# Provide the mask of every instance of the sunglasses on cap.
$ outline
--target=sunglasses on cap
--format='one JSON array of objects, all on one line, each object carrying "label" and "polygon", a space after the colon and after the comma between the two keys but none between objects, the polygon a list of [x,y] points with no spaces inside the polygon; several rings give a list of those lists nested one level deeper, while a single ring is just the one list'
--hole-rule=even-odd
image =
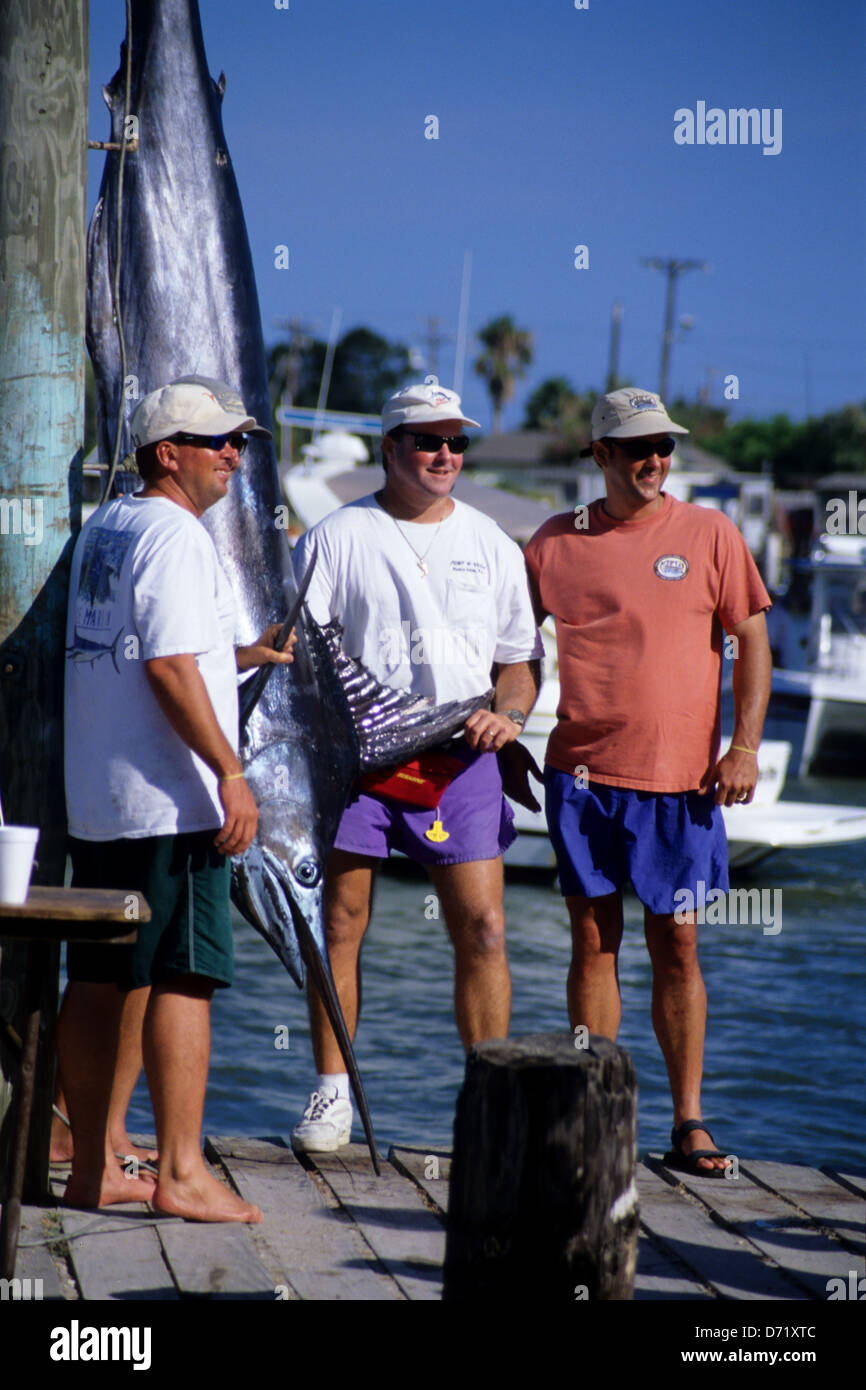
[{"label": "sunglasses on cap", "polygon": [[648,438],[639,438],[625,439],[609,438],[602,441],[610,448],[616,447],[632,461],[639,461],[654,455],[664,458],[669,457],[674,451],[677,442],[673,436],[667,436],[654,441]]},{"label": "sunglasses on cap", "polygon": [[447,437],[425,433],[415,433],[405,429],[401,429],[398,437],[412,437],[414,451],[436,453],[446,444],[453,454],[464,454],[470,440],[465,434]]},{"label": "sunglasses on cap", "polygon": [[227,443],[240,455],[244,452],[248,442],[246,434],[240,433],[232,433],[215,436],[203,436],[181,432],[171,436],[172,440],[180,444],[217,451],[221,451]]}]

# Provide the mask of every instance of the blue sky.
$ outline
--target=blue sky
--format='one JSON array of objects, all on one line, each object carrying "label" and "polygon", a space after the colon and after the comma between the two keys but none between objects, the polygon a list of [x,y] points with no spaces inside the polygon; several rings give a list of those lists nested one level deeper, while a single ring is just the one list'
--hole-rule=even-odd
[{"label": "blue sky", "polygon": [[[270,0],[200,0],[210,71],[228,75],[222,115],[252,244],[266,342],[282,337],[277,322],[296,315],[326,337],[334,307],[341,308],[343,330],[363,322],[424,352],[428,315],[439,315],[442,331],[455,335],[464,251],[472,251],[469,333],[504,312],[535,334],[535,360],[504,416],[505,428],[518,426],[528,392],[546,376],[566,375],[577,388],[602,387],[607,366],[611,307],[624,302],[620,370],[634,384],[657,389],[665,277],[638,264],[641,256],[699,257],[713,268],[680,277],[677,311],[694,319],[674,348],[670,393],[693,398],[712,372],[712,400],[721,405],[724,376],[740,378],[732,418],[786,411],[797,420],[866,397],[866,216],[866,9],[861,0],[702,0],[593,0],[581,11],[569,0],[438,0],[294,0],[282,11]],[[701,102],[718,107],[782,108],[782,152],[766,156],[759,145],[676,145],[674,112]],[[108,138],[108,119],[99,88],[115,71],[126,21],[123,0],[91,0],[91,137]],[[465,408],[489,427],[490,409],[484,384],[470,369],[479,347],[471,336],[463,392]],[[454,342],[440,350],[439,378],[452,384]],[[90,154],[90,206],[95,199],[104,156]],[[574,269],[574,246],[589,247],[589,269]],[[290,269],[273,266],[277,244],[289,246]],[[425,139],[425,116],[438,116],[439,140]]]}]

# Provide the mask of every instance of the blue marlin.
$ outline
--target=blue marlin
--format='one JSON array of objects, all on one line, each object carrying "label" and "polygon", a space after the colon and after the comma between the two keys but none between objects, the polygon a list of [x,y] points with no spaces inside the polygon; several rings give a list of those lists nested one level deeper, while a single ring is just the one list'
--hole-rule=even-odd
[{"label": "blue marlin", "polygon": [[[132,0],[131,32],[122,48],[120,69],[104,92],[111,113],[112,141],[121,144],[127,113],[137,118],[139,145],[123,156],[123,185],[118,207],[121,153],[109,152],[88,236],[88,345],[97,378],[100,456],[111,459],[119,420],[121,457],[130,451],[129,423],[137,397],[190,374],[222,393],[225,406],[242,397],[244,410],[266,426],[271,417],[259,307],[241,202],[221,122],[225,77],[215,83],[208,70],[196,0]],[[293,665],[265,668],[242,689],[242,761],[260,812],[257,839],[233,867],[233,897],[244,916],[262,934],[300,987],[307,970],[321,993],[352,1081],[376,1171],[378,1164],[368,1108],[330,971],[323,922],[323,878],[339,819],[361,768],[386,766],[452,735],[485,698],[432,709],[429,703],[382,686],[341,650],[338,626],[319,628],[303,605],[294,580],[282,517],[273,444],[253,437],[227,495],[202,517],[234,589],[240,613],[239,640],[247,644],[275,620],[297,628]],[[126,52],[131,41],[130,102],[125,99]],[[125,371],[120,348],[120,326],[125,344]]]},{"label": "blue marlin", "polygon": [[115,670],[119,675],[119,668],[117,662],[117,647],[124,630],[122,627],[112,643],[108,644],[97,642],[85,637],[76,636],[75,644],[65,649],[67,656],[77,664],[92,664],[101,657],[110,656]]}]

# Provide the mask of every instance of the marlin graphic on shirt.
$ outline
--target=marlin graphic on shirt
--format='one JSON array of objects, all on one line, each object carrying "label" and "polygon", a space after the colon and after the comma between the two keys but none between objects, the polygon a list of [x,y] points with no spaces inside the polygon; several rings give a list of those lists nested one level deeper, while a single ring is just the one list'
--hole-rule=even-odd
[{"label": "marlin graphic on shirt", "polygon": [[117,661],[117,647],[124,630],[122,626],[111,644],[97,642],[85,637],[76,635],[75,644],[66,648],[66,657],[79,665],[87,664],[91,665],[101,657],[110,656],[115,670],[119,675],[119,669]]}]

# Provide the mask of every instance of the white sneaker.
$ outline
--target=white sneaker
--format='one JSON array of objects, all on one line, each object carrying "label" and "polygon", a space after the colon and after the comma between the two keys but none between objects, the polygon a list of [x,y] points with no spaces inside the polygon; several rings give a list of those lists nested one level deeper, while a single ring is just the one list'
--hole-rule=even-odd
[{"label": "white sneaker", "polygon": [[353,1118],[353,1108],[350,1100],[338,1098],[337,1088],[332,1085],[324,1085],[321,1090],[312,1093],[302,1119],[292,1130],[291,1141],[293,1149],[305,1152],[331,1152],[349,1142]]}]

